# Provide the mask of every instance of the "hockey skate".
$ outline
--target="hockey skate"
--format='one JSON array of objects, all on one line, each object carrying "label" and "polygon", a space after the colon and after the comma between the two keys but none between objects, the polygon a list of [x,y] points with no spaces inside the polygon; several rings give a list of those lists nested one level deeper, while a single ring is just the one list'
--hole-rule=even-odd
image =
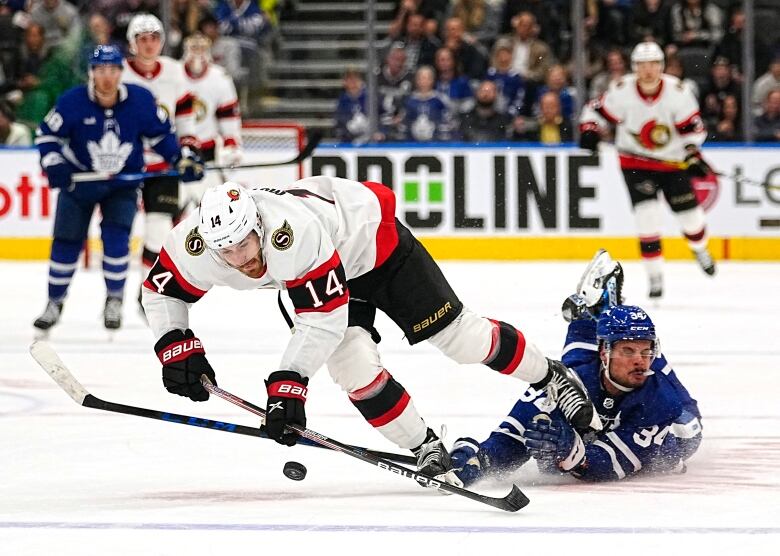
[{"label": "hockey skate", "polygon": [[597,319],[601,311],[607,307],[622,303],[623,270],[620,264],[612,259],[607,251],[603,249],[599,249],[590,262],[583,273],[577,285],[577,292],[566,299],[563,304],[562,311],[564,319],[569,322],[583,318],[590,318]]},{"label": "hockey skate", "polygon": [[37,337],[43,337],[48,333],[49,329],[55,325],[59,321],[63,308],[63,303],[49,300],[43,313],[34,321],[33,325],[38,331]]},{"label": "hockey skate", "polygon": [[432,429],[428,428],[425,441],[418,447],[412,450],[417,458],[417,465],[419,473],[458,487],[463,487],[463,483],[455,474],[449,452],[445,448],[440,438],[436,435]]},{"label": "hockey skate", "polygon": [[122,307],[122,299],[118,297],[112,297],[110,296],[106,298],[104,313],[104,325],[107,330],[116,330],[121,327]]},{"label": "hockey skate", "polygon": [[650,274],[649,277],[649,290],[648,297],[651,299],[658,299],[662,297],[663,293],[663,278],[661,274]]},{"label": "hockey skate", "polygon": [[712,276],[716,273],[716,266],[714,260],[708,250],[705,248],[700,250],[692,250],[698,263],[701,268],[707,275]]},{"label": "hockey skate", "polygon": [[546,390],[549,403],[555,403],[565,418],[578,432],[585,433],[591,431],[599,431],[603,428],[599,417],[580,378],[574,372],[559,361],[548,358],[548,375],[541,382],[531,385],[537,390],[542,389]]}]

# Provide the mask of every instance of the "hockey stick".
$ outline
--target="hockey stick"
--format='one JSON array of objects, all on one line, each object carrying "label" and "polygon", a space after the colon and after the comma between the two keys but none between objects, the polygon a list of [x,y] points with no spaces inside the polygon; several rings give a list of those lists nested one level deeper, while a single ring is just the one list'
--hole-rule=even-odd
[{"label": "hockey stick", "polygon": [[[204,166],[204,171],[218,171],[263,168],[298,164],[309,158],[320,143],[323,134],[316,131],[311,133],[305,146],[296,156],[291,159],[282,161],[246,164],[240,165],[208,165]],[[72,174],[72,182],[80,183],[111,180],[126,181],[137,181],[150,178],[168,176],[177,177],[181,175],[174,169],[160,171],[113,174],[102,172],[85,172]]]},{"label": "hockey stick", "polygon": [[761,187],[768,190],[780,190],[780,185],[774,185],[737,174],[730,175],[713,170],[713,172],[716,176],[732,180],[737,183],[744,183],[753,186]]},{"label": "hockey stick", "polygon": [[[43,341],[36,341],[31,345],[30,350],[32,356],[48,375],[78,404],[85,407],[123,414],[136,416],[242,435],[265,439],[270,439],[262,429],[199,417],[166,412],[121,404],[103,400],[91,394],[79,383],[49,344]],[[412,456],[372,450],[355,446],[356,450],[362,450],[372,455],[401,463],[412,464],[416,463],[416,459]],[[320,444],[306,439],[303,444],[310,447],[323,448]]]},{"label": "hockey stick", "polygon": [[[472,491],[449,484],[416,472],[401,465],[397,465],[388,460],[357,447],[346,445],[310,429],[294,424],[286,425],[287,429],[297,432],[303,439],[307,439],[332,450],[340,452],[395,474],[410,478],[414,480],[423,486],[462,496],[508,512],[515,512],[527,505],[529,500],[516,485],[512,486],[511,492],[502,498],[497,498],[479,494]],[[210,382],[206,375],[201,375],[201,383],[209,392],[235,405],[264,418],[266,414],[265,410],[216,386]]]}]

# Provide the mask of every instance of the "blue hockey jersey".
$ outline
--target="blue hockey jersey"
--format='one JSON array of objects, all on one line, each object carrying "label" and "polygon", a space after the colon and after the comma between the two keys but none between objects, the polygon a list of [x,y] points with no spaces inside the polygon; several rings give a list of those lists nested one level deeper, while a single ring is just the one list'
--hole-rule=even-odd
[{"label": "blue hockey jersey", "polygon": [[[103,108],[95,100],[88,86],[84,85],[75,87],[64,93],[37,129],[35,142],[39,150],[43,169],[64,159],[73,166],[74,172],[104,172],[112,174],[142,172],[144,168],[143,150],[146,143],[169,162],[179,154],[179,147],[166,112],[158,107],[152,93],[140,86],[122,83],[119,88],[119,100],[113,108]],[[137,187],[140,181],[128,181],[108,180],[111,185]]]},{"label": "blue hockey jersey", "polygon": [[456,139],[453,120],[449,104],[444,97],[437,93],[422,94],[414,91],[404,102],[402,126],[406,140],[415,142],[446,141]]},{"label": "blue hockey jersey", "polygon": [[[585,436],[586,464],[571,474],[581,479],[591,481],[619,480],[637,473],[660,472],[682,472],[686,462],[698,448],[702,434],[701,416],[696,402],[680,382],[665,357],[661,355],[654,360],[650,368],[653,372],[642,387],[614,398],[602,387],[595,321],[578,319],[569,325],[562,358],[563,363],[574,370],[583,381],[605,427],[600,433]],[[477,446],[469,442],[457,442],[452,455],[457,466],[471,459],[473,463],[462,478],[469,483],[485,475],[512,470],[529,460],[525,447],[524,429],[538,413],[550,411],[545,392],[528,387],[510,413],[488,439]]]}]

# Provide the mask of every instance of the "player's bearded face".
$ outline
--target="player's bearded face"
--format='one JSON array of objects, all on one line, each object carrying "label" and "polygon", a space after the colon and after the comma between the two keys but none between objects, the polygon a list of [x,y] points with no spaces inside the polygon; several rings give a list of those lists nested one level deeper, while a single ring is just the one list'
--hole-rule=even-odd
[{"label": "player's bearded face", "polygon": [[[636,388],[642,386],[647,378],[650,366],[656,355],[653,343],[648,340],[621,340],[613,343],[609,360],[609,366],[610,376],[614,382],[627,388]],[[602,352],[602,358],[607,357]]]},{"label": "player's bearded face", "polygon": [[105,98],[114,96],[117,92],[121,78],[122,70],[121,66],[107,65],[99,65],[92,68],[91,72],[95,91],[100,96]]},{"label": "player's bearded face", "polygon": [[260,240],[258,235],[253,229],[249,235],[236,245],[217,250],[217,255],[229,266],[252,278],[259,278],[263,275],[265,268],[260,247]]}]

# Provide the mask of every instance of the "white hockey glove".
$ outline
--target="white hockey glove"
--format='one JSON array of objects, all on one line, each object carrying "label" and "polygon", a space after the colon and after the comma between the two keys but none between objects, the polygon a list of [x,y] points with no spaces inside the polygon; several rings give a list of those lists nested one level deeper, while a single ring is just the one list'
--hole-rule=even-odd
[{"label": "white hockey glove", "polygon": [[223,146],[220,152],[220,165],[233,167],[241,163],[243,156],[243,151],[238,145],[231,145],[229,146]]}]

